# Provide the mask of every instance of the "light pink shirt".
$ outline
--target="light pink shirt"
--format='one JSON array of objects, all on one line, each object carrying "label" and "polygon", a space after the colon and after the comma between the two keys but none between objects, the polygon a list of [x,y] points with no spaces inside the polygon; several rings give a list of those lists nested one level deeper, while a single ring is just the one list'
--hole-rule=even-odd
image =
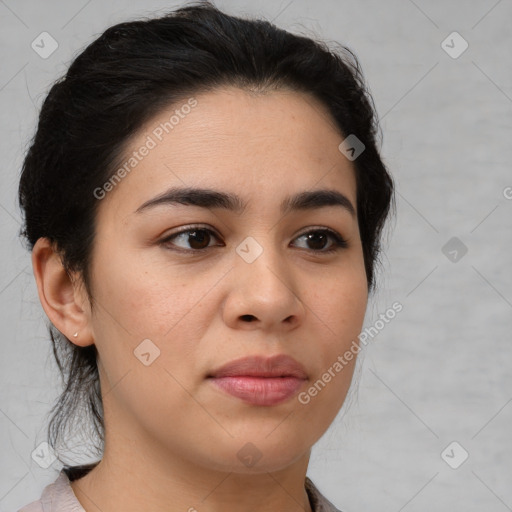
[{"label": "light pink shirt", "polygon": [[[43,491],[40,499],[29,504],[18,510],[17,512],[86,512],[83,508],[70,485],[70,481],[63,468],[55,482],[45,487]],[[321,494],[310,479],[306,476],[305,487],[308,494],[313,512],[341,512]]]}]

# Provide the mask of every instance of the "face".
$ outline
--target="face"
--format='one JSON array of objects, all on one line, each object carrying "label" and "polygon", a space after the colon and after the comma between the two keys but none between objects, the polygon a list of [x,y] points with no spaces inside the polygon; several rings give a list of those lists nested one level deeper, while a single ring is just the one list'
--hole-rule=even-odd
[{"label": "face", "polygon": [[[276,471],[303,457],[327,429],[344,402],[351,381],[355,358],[340,367],[334,364],[353,345],[362,327],[367,303],[367,285],[357,217],[348,206],[356,207],[356,185],[353,164],[337,149],[344,137],[337,131],[326,109],[312,97],[291,90],[255,95],[232,87],[198,95],[160,113],[132,139],[126,152],[126,162],[135,150],[137,161],[100,200],[91,272],[95,303],[89,325],[98,349],[108,442],[143,447],[147,458],[180,459],[205,468],[237,472]],[[281,377],[246,376],[220,378],[216,370],[228,363],[250,355],[265,358],[287,355],[303,367],[304,375],[292,377],[293,368],[279,365],[274,368]],[[176,201],[162,198],[172,188],[175,194],[186,187],[204,191]],[[330,196],[318,194],[301,203],[299,195],[330,191]],[[244,461],[244,455],[262,457],[253,467]]]}]

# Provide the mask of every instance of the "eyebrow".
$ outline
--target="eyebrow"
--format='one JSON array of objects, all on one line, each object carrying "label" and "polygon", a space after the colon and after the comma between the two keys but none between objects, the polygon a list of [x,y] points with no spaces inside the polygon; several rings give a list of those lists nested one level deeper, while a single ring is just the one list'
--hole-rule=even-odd
[{"label": "eyebrow", "polygon": [[[207,189],[188,187],[186,188],[172,188],[142,204],[134,213],[140,213],[156,206],[178,204],[208,208],[225,209],[239,214],[243,212],[247,205],[240,197],[235,194]],[[339,191],[330,189],[322,189],[311,191],[305,191],[292,196],[287,196],[283,201],[280,208],[282,216],[292,211],[311,210],[331,206],[338,206],[349,212],[352,217],[356,216],[355,208],[350,200]]]}]

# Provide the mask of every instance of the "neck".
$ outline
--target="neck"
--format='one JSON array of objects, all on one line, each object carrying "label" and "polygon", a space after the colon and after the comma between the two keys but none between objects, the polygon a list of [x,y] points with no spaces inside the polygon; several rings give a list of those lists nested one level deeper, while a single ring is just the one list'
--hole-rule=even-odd
[{"label": "neck", "polygon": [[242,512],[268,512],[278,510],[285,512],[312,512],[308,496],[304,485],[310,453],[308,452],[294,463],[283,470],[252,473],[223,472],[195,466],[189,462],[176,459],[167,462],[164,468],[154,461],[150,465],[148,457],[136,458],[131,453],[129,458],[113,457],[105,449],[105,454],[100,463],[85,476],[70,483],[71,487],[86,512],[107,512],[118,510],[125,512],[137,512],[144,508],[157,512],[229,512],[233,511]]}]

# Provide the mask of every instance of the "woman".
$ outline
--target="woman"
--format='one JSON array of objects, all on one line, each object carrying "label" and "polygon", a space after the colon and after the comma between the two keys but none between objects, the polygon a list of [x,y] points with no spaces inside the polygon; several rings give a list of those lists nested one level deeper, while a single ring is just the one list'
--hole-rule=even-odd
[{"label": "woman", "polygon": [[52,87],[42,107],[37,132],[23,164],[19,195],[40,301],[48,317],[55,355],[67,384],[48,429],[50,445],[56,450],[65,423],[78,405],[86,405],[101,441],[98,463],[63,468],[57,480],[43,491],[43,496],[20,511],[221,510],[337,511],[306,475],[311,448],[336,417],[350,388],[357,352],[354,347],[363,323],[369,294],[373,291],[382,229],[394,200],[394,186],[376,147],[377,120],[356,57],[344,48],[338,55],[323,44],[279,29],[266,21],[239,19],[204,2],[180,8],[160,18],[123,23],[109,28],[74,60],[64,78]]}]

